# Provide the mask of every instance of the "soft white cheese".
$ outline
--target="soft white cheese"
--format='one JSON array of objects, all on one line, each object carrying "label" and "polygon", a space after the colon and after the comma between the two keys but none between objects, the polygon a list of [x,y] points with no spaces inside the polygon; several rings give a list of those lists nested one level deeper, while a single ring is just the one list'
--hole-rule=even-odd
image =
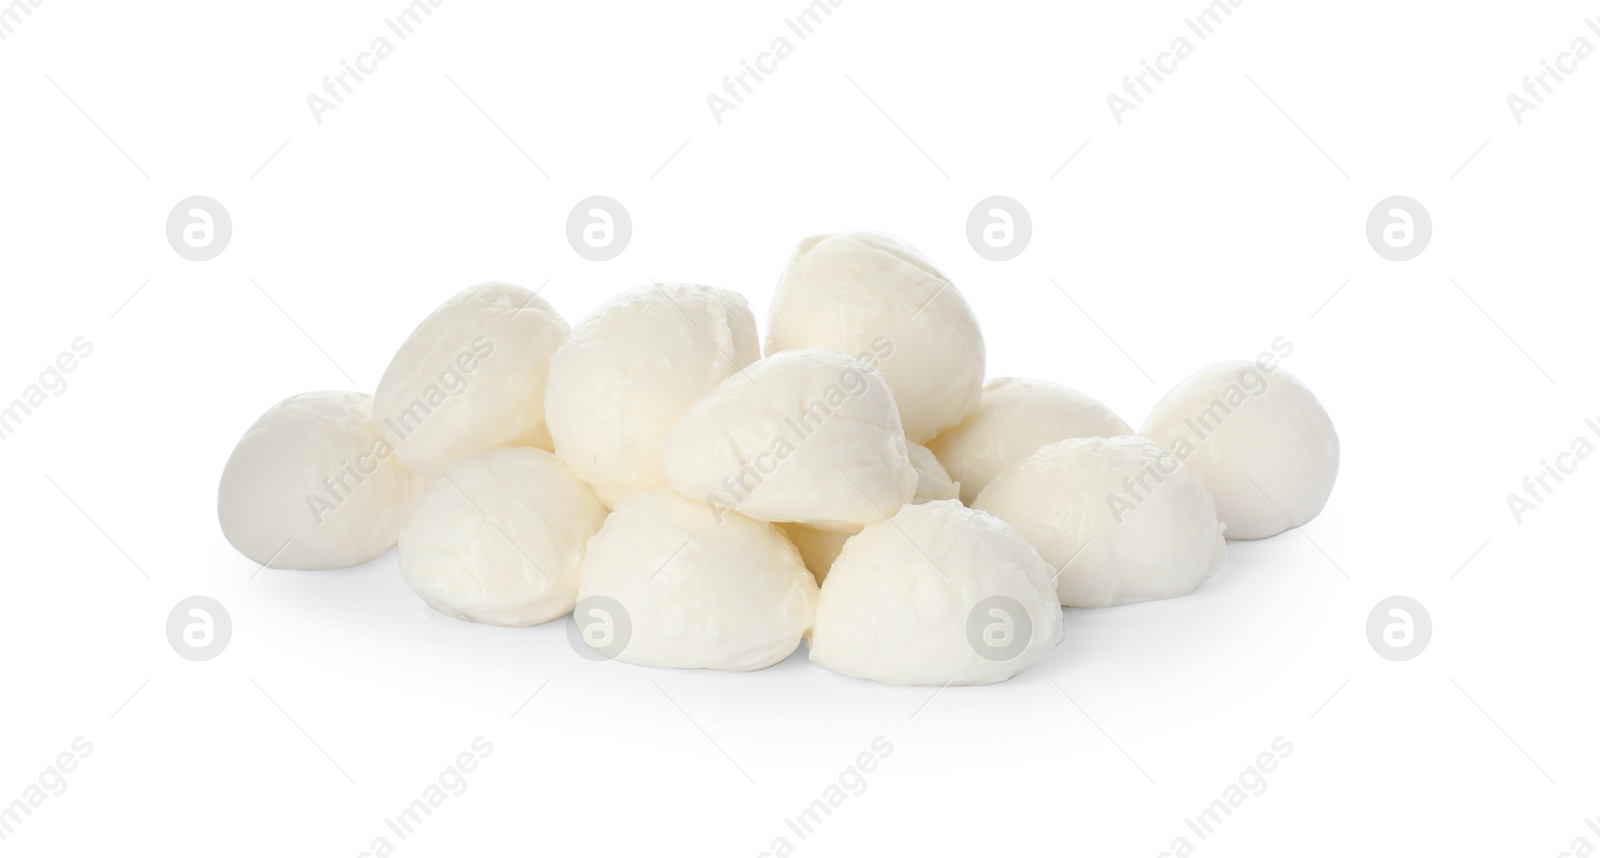
[{"label": "soft white cheese", "polygon": [[719,512],[663,488],[630,497],[620,502],[588,545],[581,569],[578,608],[581,613],[588,600],[603,597],[620,606],[627,616],[608,618],[616,627],[628,629],[626,643],[616,657],[623,662],[654,667],[705,668],[744,671],[767,667],[791,655],[814,620],[818,588],[793,545],[773,526],[730,512]]},{"label": "soft white cheese", "polygon": [[504,448],[459,460],[431,485],[419,506],[398,536],[398,558],[403,579],[425,602],[444,613],[466,620],[517,627],[541,623],[571,612],[577,596],[578,572],[587,540],[598,531],[608,513],[589,487],[550,453],[536,448]]},{"label": "soft white cheese", "polygon": [[783,352],[757,362],[719,384],[687,409],[664,442],[665,468],[669,484],[681,494],[720,509],[730,509],[760,521],[801,523],[821,529],[847,531],[891,515],[912,498],[918,485],[892,395],[879,374],[864,362],[836,350],[812,348]]},{"label": "soft white cheese", "polygon": [[[828,571],[849,537],[860,531],[861,526],[855,526],[846,531],[824,530],[795,523],[784,523],[779,527],[800,552],[802,558],[820,586],[824,581]],[[932,453],[920,445],[907,442],[907,453],[919,480],[911,503],[924,503],[935,500],[952,500],[958,498],[960,486],[952,481]]]},{"label": "soft white cheese", "polygon": [[973,313],[956,286],[915,249],[896,238],[882,233],[859,231],[813,236],[801,242],[782,273],[771,308],[766,348],[768,356],[785,350],[817,346],[837,349],[874,363],[882,372],[896,400],[907,439],[921,444],[959,421],[978,406],[985,366],[984,341]]},{"label": "soft white cheese", "polygon": [[919,503],[935,500],[946,500],[959,499],[961,491],[960,483],[954,480],[928,447],[908,441],[907,446],[908,457],[917,475],[917,485],[912,502]]},{"label": "soft white cheese", "polygon": [[992,479],[973,504],[1011,524],[1052,565],[1056,592],[1063,606],[1089,608],[1179,596],[1191,592],[1220,568],[1226,555],[1226,544],[1213,501],[1200,477],[1145,438],[1126,436],[1107,439],[1074,439],[1047,445]]},{"label": "soft white cheese", "polygon": [[459,458],[506,446],[550,447],[544,425],[544,388],[550,356],[569,337],[569,325],[548,302],[523,288],[503,283],[484,283],[459,292],[423,320],[400,347],[381,378],[373,397],[374,420],[396,451],[402,466],[431,479]]},{"label": "soft white cheese", "polygon": [[1266,538],[1307,523],[1321,512],[1332,491],[1339,464],[1339,442],[1332,421],[1318,399],[1304,384],[1281,368],[1267,364],[1233,361],[1210,365],[1181,382],[1159,401],[1140,431],[1200,475],[1212,495],[1229,539],[1242,540]]},{"label": "soft white cheese", "polygon": [[1071,438],[1133,435],[1133,428],[1100,402],[1076,390],[1051,382],[1025,378],[992,378],[984,385],[981,404],[972,415],[927,444],[953,479],[961,484],[961,500],[969,506],[990,480],[1044,445]]},{"label": "soft white cheese", "polygon": [[950,500],[908,505],[886,522],[870,525],[847,541],[828,574],[819,599],[810,655],[813,662],[842,674],[904,685],[984,684],[1003,681],[1029,667],[1063,640],[1062,614],[1050,577],[1052,569],[1016,531],[999,519]]},{"label": "soft white cheese", "polygon": [[395,545],[397,534],[423,493],[424,481],[399,467],[393,448],[371,423],[371,398],[361,392],[319,391],[296,395],[273,406],[246,431],[223,468],[218,495],[218,515],[225,537],[239,552],[262,566],[284,569],[322,570],[356,566],[382,555]]},{"label": "soft white cheese", "polygon": [[666,485],[662,448],[665,437],[689,406],[729,376],[740,372],[760,357],[755,322],[744,298],[737,293],[701,285],[654,284],[614,296],[579,323],[568,341],[552,357],[545,392],[545,414],[556,454],[593,487],[602,501],[613,507],[625,497]]}]

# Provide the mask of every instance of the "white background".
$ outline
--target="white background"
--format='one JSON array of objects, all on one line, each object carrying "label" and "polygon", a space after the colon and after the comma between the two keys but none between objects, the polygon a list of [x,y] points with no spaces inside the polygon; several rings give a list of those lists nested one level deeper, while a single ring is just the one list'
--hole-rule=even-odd
[{"label": "white background", "polygon": [[[1593,535],[1600,461],[1586,462],[1518,525],[1505,499],[1600,415],[1594,380],[1597,56],[1517,124],[1504,99],[1600,18],[1596,4],[1245,3],[1119,126],[1104,99],[1180,34],[1202,3],[844,3],[804,42],[783,25],[804,3],[533,4],[448,0],[320,125],[304,99],[377,37],[404,3],[42,2],[0,45],[0,276],[0,401],[15,397],[78,335],[95,345],[69,382],[0,444],[7,587],[0,601],[0,804],[13,800],[80,734],[95,750],[0,847],[12,854],[357,855],[480,734],[495,750],[396,854],[759,854],[784,835],[801,855],[966,854],[1157,855],[1184,834],[1199,855],[1561,854],[1598,813]],[[990,374],[1051,378],[1100,397],[1136,426],[1165,389],[1204,363],[1252,356],[1280,335],[1296,344],[1284,366],[1318,392],[1342,436],[1343,468],[1327,511],[1302,531],[1232,548],[1226,567],[1191,598],[1067,615],[1067,641],[1034,669],[1003,685],[939,691],[850,681],[795,658],[755,675],[657,671],[579,659],[559,622],[520,631],[474,626],[428,611],[400,582],[392,555],[346,573],[261,572],[224,542],[214,512],[218,473],[239,434],[270,404],[304,389],[371,388],[414,323],[457,289],[491,278],[537,287],[573,321],[609,294],[656,277],[740,289],[762,320],[780,265],[800,237],[841,228],[883,228],[910,239],[955,279],[985,327]],[[967,211],[992,193],[1017,197],[1033,214],[1033,243],[1013,262],[986,262],[965,243]],[[565,242],[568,209],[591,194],[615,196],[633,213],[633,243],[613,262],[585,262]],[[164,240],[167,211],[194,193],[217,197],[233,214],[233,243],[213,262],[186,262]],[[1418,198],[1433,214],[1433,243],[1414,262],[1386,262],[1365,241],[1368,210],[1394,193]],[[1397,592],[1419,599],[1433,616],[1433,643],[1413,662],[1381,660],[1366,641],[1367,612]],[[181,660],[164,639],[168,610],[197,592],[228,606],[235,637],[213,662]],[[1295,748],[1268,781],[1203,842],[1184,826],[1280,735]],[[808,840],[784,826],[881,735],[895,750]],[[795,53],[718,125],[704,99],[782,34]]]}]

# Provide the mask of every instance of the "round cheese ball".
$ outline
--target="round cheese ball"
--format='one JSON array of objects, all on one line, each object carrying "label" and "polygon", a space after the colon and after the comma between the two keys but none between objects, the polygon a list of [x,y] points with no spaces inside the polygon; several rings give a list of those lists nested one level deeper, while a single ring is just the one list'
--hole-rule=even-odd
[{"label": "round cheese ball", "polygon": [[793,545],[775,527],[731,512],[720,512],[662,488],[621,501],[589,544],[581,569],[578,608],[581,613],[587,600],[604,598],[625,614],[618,625],[630,631],[616,658],[632,664],[657,667],[704,668],[744,671],[768,667],[791,655],[813,622],[818,588]]},{"label": "round cheese ball", "polygon": [[978,406],[985,365],[984,342],[975,317],[959,290],[914,248],[884,233],[860,231],[813,236],[802,241],[784,269],[772,302],[766,354],[813,346],[835,348],[877,365],[896,399],[906,438],[922,443],[957,423]]},{"label": "round cheese ball", "polygon": [[861,360],[831,349],[802,349],[775,354],[728,378],[687,408],[664,442],[665,468],[669,484],[683,496],[762,521],[802,523],[827,530],[853,530],[891,514],[914,497],[919,476],[911,464],[893,397],[880,375]]},{"label": "round cheese ball", "polygon": [[1062,615],[1050,577],[1052,569],[1016,531],[997,518],[950,500],[904,506],[891,520],[868,526],[848,540],[829,572],[819,600],[811,645],[811,661],[842,674],[902,685],[986,684],[1006,680],[1044,656],[1063,639]]},{"label": "round cheese ball", "polygon": [[503,283],[485,283],[468,288],[445,302],[420,323],[397,351],[379,382],[373,398],[374,421],[397,452],[401,466],[432,479],[457,459],[504,446],[549,446],[544,427],[544,389],[550,356],[570,336],[569,326],[548,302],[523,288]]},{"label": "round cheese ball", "polygon": [[395,545],[397,534],[423,493],[424,481],[399,467],[393,447],[375,428],[370,417],[372,400],[366,394],[342,391],[322,391],[299,394],[274,405],[247,430],[224,467],[218,493],[218,516],[226,539],[242,554],[266,568],[322,570],[357,566],[382,555]]},{"label": "round cheese ball", "polygon": [[961,487],[961,500],[969,506],[990,480],[1044,445],[1071,438],[1110,437],[1134,434],[1132,427],[1098,401],[1078,391],[1052,382],[1023,378],[994,378],[984,385],[981,404],[974,413],[927,445]]},{"label": "round cheese ball", "polygon": [[783,534],[791,541],[799,552],[805,566],[812,574],[819,588],[824,582],[829,570],[846,542],[855,532],[829,531],[792,523],[778,525]]},{"label": "round cheese ball", "polygon": [[534,625],[570,613],[577,598],[579,569],[588,539],[598,531],[608,512],[588,486],[550,453],[536,448],[502,448],[457,461],[433,484],[398,537],[398,558],[403,579],[430,607],[463,620],[510,626]]},{"label": "round cheese ball", "polygon": [[[807,567],[811,571],[819,586],[824,582],[828,571],[849,537],[860,531],[861,527],[856,526],[844,531],[831,531],[794,523],[779,524],[781,529],[799,551]],[[907,451],[918,478],[917,488],[911,503],[924,503],[935,500],[952,500],[958,497],[960,486],[951,480],[932,453],[920,445],[908,442]]]},{"label": "round cheese ball", "polygon": [[1339,442],[1331,419],[1313,393],[1298,379],[1266,359],[1255,362],[1235,361],[1213,364],[1182,381],[1159,401],[1140,431],[1200,476],[1210,491],[1229,539],[1244,540],[1266,538],[1307,523],[1321,512],[1332,491],[1339,465]]},{"label": "round cheese ball", "polygon": [[1192,591],[1222,566],[1227,547],[1213,502],[1201,478],[1146,438],[1126,437],[1066,440],[1045,446],[990,481],[973,505],[1013,525],[1052,567],[1056,594],[1063,606],[1089,608],[1180,596]]},{"label": "round cheese ball", "polygon": [[908,458],[917,475],[917,483],[912,502],[919,503],[935,500],[959,499],[961,487],[959,483],[955,481],[931,451],[923,445],[907,442]]},{"label": "round cheese ball", "polygon": [[553,355],[545,395],[546,417],[556,454],[590,484],[609,507],[623,498],[666,485],[662,448],[664,439],[689,406],[730,375],[738,374],[760,357],[754,319],[742,295],[704,285],[654,284],[613,296],[577,325],[570,340]]}]

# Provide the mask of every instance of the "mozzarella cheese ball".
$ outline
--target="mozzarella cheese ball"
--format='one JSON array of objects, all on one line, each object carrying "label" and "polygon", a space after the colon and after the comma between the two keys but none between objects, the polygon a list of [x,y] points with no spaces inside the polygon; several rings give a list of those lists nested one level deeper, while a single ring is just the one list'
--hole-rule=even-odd
[{"label": "mozzarella cheese ball", "polygon": [[1159,401],[1140,431],[1202,477],[1213,498],[1229,539],[1240,540],[1267,538],[1308,522],[1321,512],[1333,488],[1339,464],[1339,442],[1331,419],[1313,393],[1304,384],[1271,361],[1232,361],[1209,366],[1179,383]]},{"label": "mozzarella cheese ball", "polygon": [[807,347],[829,347],[855,355],[880,368],[896,400],[907,439],[921,444],[958,422],[978,406],[985,365],[984,341],[973,313],[957,288],[914,248],[887,234],[862,231],[813,236],[801,242],[782,274],[772,303],[766,354]]},{"label": "mozzarella cheese ball", "polygon": [[[806,566],[811,571],[819,586],[824,582],[828,571],[849,537],[860,531],[861,526],[855,526],[846,531],[829,531],[794,523],[779,524],[781,529],[799,551]],[[924,503],[934,500],[952,500],[958,497],[959,485],[951,481],[932,453],[920,445],[908,442],[907,451],[918,478],[917,488],[911,503]]]},{"label": "mozzarella cheese ball", "polygon": [[810,658],[816,663],[842,674],[902,685],[984,684],[1002,681],[1022,671],[1055,647],[1063,638],[1061,611],[1050,578],[1052,569],[1007,523],[949,500],[904,506],[891,520],[868,526],[848,540],[829,572],[819,600]]},{"label": "mozzarella cheese ball", "polygon": [[576,326],[571,339],[552,357],[545,395],[546,417],[556,454],[590,484],[609,507],[628,496],[666,485],[662,442],[687,408],[722,381],[760,358],[754,319],[742,295],[697,284],[653,284],[612,297]]},{"label": "mozzarella cheese ball", "polygon": [[395,545],[398,532],[423,494],[424,480],[400,468],[391,444],[373,427],[370,396],[359,392],[319,391],[296,395],[273,406],[246,431],[223,468],[218,495],[218,516],[226,539],[242,554],[262,566],[283,569],[322,570],[357,566],[382,555]]},{"label": "mozzarella cheese ball", "polygon": [[799,552],[805,566],[812,574],[819,587],[823,584],[830,568],[848,539],[853,536],[854,532],[829,531],[792,523],[778,525],[783,534],[791,541]]},{"label": "mozzarella cheese ball", "polygon": [[919,476],[911,464],[893,397],[879,374],[861,360],[831,349],[802,349],[775,354],[722,381],[705,396],[689,406],[664,442],[665,468],[669,484],[686,497],[762,521],[797,522],[829,530],[852,530],[892,514],[913,497]]},{"label": "mozzarella cheese ball", "polygon": [[505,446],[549,446],[544,427],[544,389],[550,356],[571,334],[567,323],[547,302],[527,290],[509,284],[487,283],[467,288],[444,303],[419,324],[392,358],[373,395],[374,418],[405,468],[432,479],[459,458]]},{"label": "mozzarella cheese ball", "polygon": [[907,449],[909,460],[917,475],[917,486],[911,502],[918,503],[934,500],[958,499],[960,494],[960,484],[954,481],[935,455],[926,447],[919,444],[908,442]]},{"label": "mozzarella cheese ball", "polygon": [[1047,444],[1072,438],[1125,436],[1134,434],[1133,428],[1100,402],[1076,390],[1050,382],[1024,378],[994,378],[984,385],[980,407],[958,425],[927,444],[953,479],[960,483],[962,501],[970,506],[982,489],[995,476]]},{"label": "mozzarella cheese ball", "polygon": [[990,481],[973,505],[1013,525],[1051,567],[1060,604],[1070,607],[1101,607],[1189,594],[1221,567],[1227,548],[1213,502],[1200,477],[1145,438],[1126,436],[1107,439],[1073,439],[1045,446]]},{"label": "mozzarella cheese ball", "polygon": [[617,659],[633,664],[657,667],[704,668],[744,671],[767,667],[791,655],[813,622],[818,588],[793,545],[774,526],[696,503],[665,488],[632,496],[620,502],[590,543],[580,573],[579,606],[594,596],[612,599],[625,611],[629,636]]},{"label": "mozzarella cheese ball", "polygon": [[550,453],[540,449],[512,447],[494,450],[457,461],[433,484],[398,537],[398,558],[403,579],[429,606],[457,618],[496,625],[519,626],[538,624],[569,613],[576,602],[579,570],[587,541],[600,527],[608,513],[587,485]]}]

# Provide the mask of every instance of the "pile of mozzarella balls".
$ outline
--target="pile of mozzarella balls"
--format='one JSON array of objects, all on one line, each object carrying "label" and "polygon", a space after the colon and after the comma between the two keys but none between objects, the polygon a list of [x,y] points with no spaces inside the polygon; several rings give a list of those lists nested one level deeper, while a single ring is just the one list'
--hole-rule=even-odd
[{"label": "pile of mozzarella balls", "polygon": [[1281,352],[1204,368],[1166,394],[1138,432],[1096,399],[1049,380],[985,377],[985,344],[963,294],[914,247],[881,232],[849,232],[808,237],[793,251],[776,289],[763,350],[748,302],[738,293],[702,285],[652,283],[608,299],[573,328],[536,293],[500,282],[473,286],[440,305],[403,342],[372,394],[319,390],[275,404],[246,431],[220,477],[219,518],[228,542],[261,567],[315,570],[360,566],[397,546],[402,579],[432,608],[462,620],[507,626],[539,625],[596,604],[625,617],[626,645],[608,655],[637,665],[751,671],[783,661],[806,639],[812,661],[838,673],[895,684],[980,684],[1002,681],[1027,668],[1062,641],[1063,607],[1094,608],[1187,595],[1221,567],[1229,539],[1261,539],[1305,523],[1320,512],[1332,489],[1340,455],[1333,424],[1311,391],[1276,364]]}]

